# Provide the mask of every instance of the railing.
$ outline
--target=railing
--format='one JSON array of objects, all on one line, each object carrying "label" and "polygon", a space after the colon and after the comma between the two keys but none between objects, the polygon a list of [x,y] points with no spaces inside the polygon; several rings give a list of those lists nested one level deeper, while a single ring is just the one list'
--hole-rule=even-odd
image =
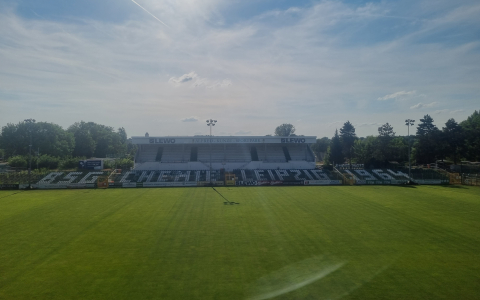
[{"label": "railing", "polygon": [[480,186],[480,178],[479,174],[462,174],[462,184],[466,185],[475,186]]},{"label": "railing", "polygon": [[333,166],[333,170],[342,178],[342,182],[345,186],[345,184],[351,185],[355,184],[355,179],[353,178],[347,178],[344,173],[340,172],[335,166]]}]

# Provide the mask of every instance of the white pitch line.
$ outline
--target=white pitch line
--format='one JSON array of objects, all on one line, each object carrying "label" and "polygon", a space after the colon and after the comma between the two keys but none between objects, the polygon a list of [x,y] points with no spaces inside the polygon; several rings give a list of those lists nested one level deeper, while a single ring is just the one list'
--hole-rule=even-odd
[{"label": "white pitch line", "polygon": [[171,28],[163,22],[154,15],[147,10],[135,1],[134,0],[130,0],[134,3],[141,8],[146,12],[157,20],[165,26],[169,28]]}]

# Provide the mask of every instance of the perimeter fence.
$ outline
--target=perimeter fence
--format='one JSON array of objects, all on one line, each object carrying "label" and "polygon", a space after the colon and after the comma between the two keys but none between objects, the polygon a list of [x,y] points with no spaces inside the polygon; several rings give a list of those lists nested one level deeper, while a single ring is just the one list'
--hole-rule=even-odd
[{"label": "perimeter fence", "polygon": [[480,186],[480,174],[462,174],[462,183],[463,185],[476,186]]}]

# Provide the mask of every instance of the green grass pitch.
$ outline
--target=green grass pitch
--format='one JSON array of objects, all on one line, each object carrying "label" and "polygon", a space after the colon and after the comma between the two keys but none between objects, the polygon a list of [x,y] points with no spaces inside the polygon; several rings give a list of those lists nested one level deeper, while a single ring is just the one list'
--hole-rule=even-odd
[{"label": "green grass pitch", "polygon": [[179,188],[32,191],[0,191],[0,299],[298,299],[480,299],[480,189],[472,187],[417,186],[413,187],[365,186],[331,186],[325,187],[224,187],[216,189],[229,200],[240,204],[224,206],[224,199],[211,188]]}]

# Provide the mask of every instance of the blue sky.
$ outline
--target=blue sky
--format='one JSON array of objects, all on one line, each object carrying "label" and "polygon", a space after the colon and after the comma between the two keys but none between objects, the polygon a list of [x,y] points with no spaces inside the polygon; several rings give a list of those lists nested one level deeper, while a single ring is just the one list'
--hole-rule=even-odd
[{"label": "blue sky", "polygon": [[214,135],[263,135],[273,133],[276,126],[285,123],[294,123],[298,134],[332,137],[334,130],[348,120],[353,123],[359,136],[374,135],[380,125],[389,122],[400,136],[406,134],[405,118],[418,119],[429,113],[440,128],[450,117],[460,121],[480,107],[480,1],[401,1],[224,1],[214,0],[160,1],[146,0],[62,1],[4,0],[0,5],[0,126],[30,118],[59,124],[65,128],[79,120],[92,121],[115,127],[125,127],[129,135],[182,135],[209,134],[204,120],[211,118],[218,120]]}]

